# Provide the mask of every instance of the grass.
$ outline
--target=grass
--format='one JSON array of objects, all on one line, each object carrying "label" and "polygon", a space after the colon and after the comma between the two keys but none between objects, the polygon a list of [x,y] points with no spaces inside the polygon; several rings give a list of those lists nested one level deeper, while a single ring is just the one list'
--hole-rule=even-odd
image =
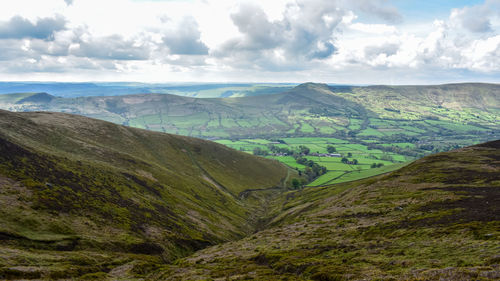
[{"label": "grass", "polygon": [[329,184],[333,184],[345,182],[353,181],[366,178],[393,171],[398,169],[408,164],[404,163],[401,163],[403,164],[397,164],[384,166],[380,168],[374,168],[359,170],[352,170],[351,172],[347,173],[340,177],[331,181],[327,182]]},{"label": "grass", "polygon": [[307,185],[310,186],[320,186],[328,183],[335,179],[340,177],[346,173],[347,172],[341,171],[330,171],[325,174],[319,177],[309,184]]},{"label": "grass", "polygon": [[[370,149],[365,145],[348,143],[342,140],[334,138],[319,138],[303,137],[301,138],[285,138],[279,139],[286,143],[272,144],[276,146],[293,150],[297,150],[299,146],[303,145],[309,147],[312,153],[327,153],[327,146],[332,145],[337,148],[337,152],[347,156],[348,152],[352,154],[349,160],[358,159],[359,165],[348,165],[341,162],[341,158],[336,157],[314,156],[307,156],[307,158],[327,168],[328,173],[308,184],[308,186],[314,186],[324,184],[326,179],[331,179],[331,175],[341,173],[346,175],[339,178],[337,182],[350,181],[350,180],[363,178],[363,176],[369,177],[379,173],[387,172],[385,168],[371,170],[373,171],[359,173],[358,168],[362,170],[369,170],[372,163],[380,163],[386,166],[390,166],[400,162],[407,162],[406,156],[393,153],[387,153],[380,150]],[[217,143],[223,144],[232,148],[244,151],[248,153],[252,153],[253,149],[258,147],[264,150],[268,150],[267,146],[272,141],[264,139],[241,139],[239,140],[216,140]],[[305,166],[296,163],[295,159],[290,156],[268,156],[268,158],[277,160],[292,168],[304,171]],[[391,156],[392,161],[380,160]],[[409,146],[414,144],[409,143],[408,145],[400,144],[395,146]],[[356,175],[350,173],[356,171]]]}]

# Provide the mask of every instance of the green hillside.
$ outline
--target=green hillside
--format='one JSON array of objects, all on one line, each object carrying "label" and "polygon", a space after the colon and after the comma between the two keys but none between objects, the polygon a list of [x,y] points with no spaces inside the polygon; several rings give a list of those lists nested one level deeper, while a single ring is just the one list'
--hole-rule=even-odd
[{"label": "green hillside", "polygon": [[[16,111],[48,111],[73,113],[138,128],[214,140],[235,149],[251,153],[257,147],[271,154],[270,145],[280,141],[280,146],[295,149],[299,145],[294,139],[298,140],[316,154],[325,153],[330,140],[339,140],[339,151],[343,156],[352,154],[360,165],[344,165],[337,159],[326,157],[307,158],[326,168],[328,173],[310,180],[309,185],[321,185],[348,181],[395,169],[402,163],[415,160],[426,155],[500,138],[500,85],[473,83],[421,86],[367,86],[363,87],[329,86],[324,84],[304,83],[284,92],[228,98],[198,98],[164,94],[150,94],[119,96],[61,98],[42,93],[0,95],[0,108]],[[290,157],[268,156],[303,172],[305,168]],[[381,169],[371,169],[376,164],[386,165]],[[283,143],[286,138],[292,142]]]},{"label": "green hillside", "polygon": [[102,272],[118,271],[117,275],[133,273],[138,276],[159,264],[171,261],[207,246],[244,237],[259,228],[258,217],[266,201],[282,192],[296,172],[275,161],[257,157],[208,141],[126,127],[84,117],[59,113],[15,113],[0,110],[0,214],[0,279],[67,278]]},{"label": "green hillside", "polygon": [[414,138],[426,141],[434,141],[446,139],[451,143],[455,140],[474,138],[478,141],[490,139],[492,131],[498,135],[500,119],[500,86],[495,84],[455,84],[435,86],[380,86],[358,87],[330,87],[324,84],[305,83],[283,93],[233,98],[197,98],[183,97],[165,94],[153,94],[101,97],[61,98],[49,99],[45,96],[31,99],[24,94],[4,95],[0,96],[0,108],[17,111],[29,111],[38,110],[75,113],[126,125],[158,131],[205,138],[243,138],[301,136],[331,136],[343,138],[355,138],[359,140],[379,140],[386,143],[395,140],[403,141]]},{"label": "green hillside", "polygon": [[268,228],[240,240],[207,248],[162,268],[148,278],[160,280],[497,280],[500,276],[499,258],[500,238],[500,140],[489,143],[425,157],[401,169],[389,174],[350,183],[290,192],[274,203],[279,207],[267,225]]}]

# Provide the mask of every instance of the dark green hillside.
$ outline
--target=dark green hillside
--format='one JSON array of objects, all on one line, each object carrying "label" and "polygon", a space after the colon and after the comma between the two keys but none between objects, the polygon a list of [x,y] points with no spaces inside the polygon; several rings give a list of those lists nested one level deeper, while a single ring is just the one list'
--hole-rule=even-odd
[{"label": "dark green hillside", "polygon": [[[120,126],[106,122],[73,115],[57,113],[14,113],[0,110],[0,278],[68,278],[116,269],[119,274],[141,275],[154,265],[163,263],[210,245],[243,237],[257,228],[256,208],[261,209],[257,202],[267,199],[252,190],[269,189],[261,194],[274,197],[294,174],[276,161],[260,158],[207,141]],[[239,197],[242,192],[253,194],[244,198]]]},{"label": "dark green hillside", "polygon": [[238,241],[207,248],[179,261],[174,265],[165,267],[149,277],[161,280],[209,280],[221,278],[232,280],[472,280],[498,280],[500,276],[500,140],[423,158],[395,172],[360,181],[288,193],[278,204],[282,209],[269,224],[269,228]]}]

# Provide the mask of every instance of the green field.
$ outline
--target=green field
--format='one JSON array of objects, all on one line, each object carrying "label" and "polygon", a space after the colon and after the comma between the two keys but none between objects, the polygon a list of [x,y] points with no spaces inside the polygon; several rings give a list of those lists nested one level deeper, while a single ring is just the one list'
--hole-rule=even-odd
[{"label": "green field", "polygon": [[[347,141],[335,138],[326,138],[300,137],[298,138],[286,138],[270,140],[262,139],[251,139],[229,140],[228,139],[216,140],[219,143],[235,149],[250,153],[256,148],[268,151],[271,155],[265,157],[277,160],[293,168],[304,171],[306,166],[297,163],[295,159],[291,156],[284,156],[272,155],[269,149],[269,145],[273,145],[282,148],[286,148],[290,150],[298,150],[300,146],[307,146],[310,150],[310,154],[317,153],[323,154],[327,153],[327,145],[335,146],[337,153],[351,160],[355,159],[359,162],[355,165],[351,164],[345,164],[341,162],[342,157],[334,157],[309,155],[305,157],[326,168],[328,172],[308,184],[308,186],[316,186],[326,184],[344,182],[371,176],[391,171],[414,159],[414,158],[391,152],[387,152],[377,149],[369,149],[367,145],[356,143],[348,143]],[[399,147],[412,147],[412,143],[395,143],[394,146]],[[379,163],[384,165],[379,168],[370,168],[373,163]],[[351,156],[347,157],[350,152]]]}]

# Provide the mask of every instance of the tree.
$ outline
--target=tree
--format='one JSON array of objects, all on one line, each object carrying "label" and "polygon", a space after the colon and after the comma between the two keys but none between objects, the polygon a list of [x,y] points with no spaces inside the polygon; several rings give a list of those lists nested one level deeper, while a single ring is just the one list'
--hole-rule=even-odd
[{"label": "tree", "polygon": [[301,145],[300,147],[299,145],[300,152],[301,154],[308,155],[310,153],[310,149],[308,147]]},{"label": "tree", "polygon": [[336,152],[336,148],[333,146],[332,145],[328,145],[327,147],[327,151],[328,153],[332,153]]},{"label": "tree", "polygon": [[345,157],[344,156],[341,160],[342,163],[346,164],[348,161],[349,160]]},{"label": "tree", "polygon": [[350,152],[348,152],[347,157],[352,157],[352,153]]},{"label": "tree", "polygon": [[259,147],[255,147],[253,150],[253,154],[256,155],[258,155],[265,156],[269,154],[268,151],[263,149]]},{"label": "tree", "polygon": [[299,157],[296,159],[296,163],[303,165],[307,165],[308,160],[304,157]]},{"label": "tree", "polygon": [[386,153],[382,153],[384,154],[379,158],[382,160],[389,161],[393,161],[393,157],[390,155]]},{"label": "tree", "polygon": [[301,183],[297,178],[293,178],[292,181],[292,185],[294,189],[298,189],[301,185]]},{"label": "tree", "polygon": [[358,163],[358,160],[357,159],[353,159],[352,163],[355,165],[359,164]]}]

